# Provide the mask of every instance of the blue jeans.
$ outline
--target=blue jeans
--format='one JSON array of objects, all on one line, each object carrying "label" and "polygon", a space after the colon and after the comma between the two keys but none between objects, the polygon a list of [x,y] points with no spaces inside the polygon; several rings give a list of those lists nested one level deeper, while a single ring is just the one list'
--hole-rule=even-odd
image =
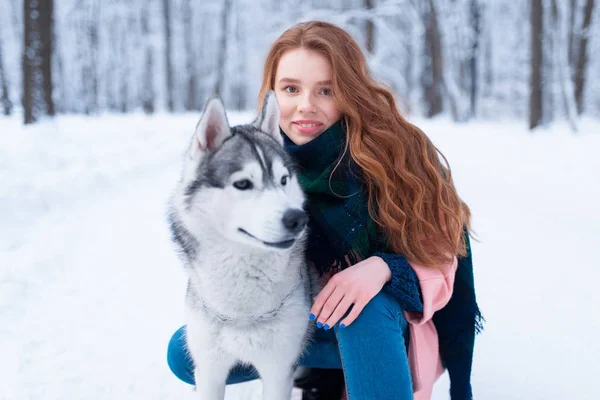
[{"label": "blue jeans", "polygon": [[[319,328],[314,341],[309,347],[305,356],[298,361],[300,366],[329,369],[343,368],[348,400],[413,399],[412,384],[407,355],[408,326],[402,310],[396,300],[387,293],[381,292],[368,303],[355,321],[350,325],[340,329],[338,324],[328,331]],[[194,384],[194,373],[193,362],[188,355],[183,334],[185,327],[181,327],[173,336],[169,344],[167,357],[169,366],[174,374],[180,379],[190,384]],[[226,384],[233,384],[260,378],[258,374],[252,367],[236,365],[231,370]]]}]

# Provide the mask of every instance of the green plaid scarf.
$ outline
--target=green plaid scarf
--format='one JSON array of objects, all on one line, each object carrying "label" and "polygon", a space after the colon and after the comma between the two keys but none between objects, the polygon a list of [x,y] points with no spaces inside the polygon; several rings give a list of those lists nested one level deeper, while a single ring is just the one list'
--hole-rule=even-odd
[{"label": "green plaid scarf", "polygon": [[[345,144],[345,125],[340,121],[313,140],[301,146],[296,145],[282,132],[286,149],[299,165],[299,181],[307,196],[307,211],[310,217],[307,256],[321,274],[337,272],[377,253],[389,262],[399,257],[390,251],[383,236],[368,213],[367,199],[359,168],[352,161],[348,154],[340,160]],[[475,334],[481,331],[483,319],[477,305],[474,287],[473,268],[468,233],[467,238],[467,256],[459,258],[452,298],[446,306],[432,317],[438,333],[442,362],[449,372],[451,384],[450,394],[452,400],[472,399],[470,379],[473,355]],[[405,288],[407,293],[413,293],[418,297],[418,288]]]},{"label": "green plaid scarf", "polygon": [[299,165],[298,179],[307,197],[307,211],[309,215],[309,236],[308,257],[321,274],[346,268],[382,249],[377,244],[382,241],[376,236],[378,231],[368,212],[367,196],[360,181],[359,169],[352,164],[349,154],[344,157],[336,168],[345,144],[345,130],[342,122],[338,122],[312,141],[300,146],[296,145],[284,135],[285,148]]}]

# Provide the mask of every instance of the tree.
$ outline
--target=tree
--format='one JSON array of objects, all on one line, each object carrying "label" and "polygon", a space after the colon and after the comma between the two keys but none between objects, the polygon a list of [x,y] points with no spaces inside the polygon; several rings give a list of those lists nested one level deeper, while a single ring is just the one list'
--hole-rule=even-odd
[{"label": "tree", "polygon": [[134,12],[128,9],[125,15],[120,15],[119,18],[116,47],[119,62],[117,63],[118,69],[118,97],[119,95],[118,110],[122,113],[129,113],[133,108],[130,101],[132,97],[132,90],[134,86],[130,80],[132,66],[130,63],[132,46],[130,44],[136,32],[131,32],[135,27]]},{"label": "tree", "polygon": [[429,0],[427,5],[424,7],[425,45],[424,49],[425,53],[424,67],[422,72],[421,81],[427,107],[426,112],[426,117],[432,117],[442,112],[443,108],[442,91],[443,75],[442,52],[441,40],[436,9],[434,0]]},{"label": "tree", "polygon": [[0,102],[2,106],[3,112],[6,116],[11,115],[13,106],[10,98],[9,91],[9,87],[7,75],[4,69],[2,47],[2,41],[0,36]]},{"label": "tree", "polygon": [[[216,94],[221,96],[227,107],[245,110],[253,106],[260,84],[264,59],[270,45],[285,29],[300,21],[322,19],[336,24],[347,30],[362,46],[374,76],[393,91],[401,107],[428,117],[444,112],[459,122],[474,117],[515,117],[529,120],[531,127],[547,123],[551,118],[567,116],[573,127],[581,111],[596,116],[600,110],[600,76],[596,72],[600,66],[598,11],[593,0],[335,0],[330,2],[261,0],[211,0],[200,2],[189,0],[69,0],[60,2],[43,0],[4,0],[6,7],[0,13],[0,114],[16,107],[17,95],[22,99],[28,121],[50,112],[86,113],[143,110],[150,113],[160,107],[170,111],[201,108],[207,97]],[[52,35],[40,33],[48,7],[53,5]],[[26,38],[28,49],[21,60],[22,38]],[[53,47],[49,56],[44,49]],[[35,18],[30,18],[33,5]]]},{"label": "tree", "polygon": [[587,65],[587,50],[590,24],[593,13],[594,4],[594,0],[586,0],[582,29],[582,33],[580,37],[575,68],[575,76],[574,80],[575,86],[575,97],[577,106],[577,110],[580,115],[583,111],[583,94],[585,83],[585,77]]},{"label": "tree", "polygon": [[565,32],[563,20],[564,13],[561,2],[556,0],[552,0],[551,4],[553,32],[554,34],[553,41],[553,62],[557,70],[557,75],[562,101],[564,105],[566,115],[572,130],[575,132],[578,130],[576,118],[577,116],[573,85],[569,71],[569,65],[568,42],[570,38],[570,32]]},{"label": "tree", "polygon": [[531,24],[531,33],[530,42],[531,50],[530,73],[530,91],[529,114],[529,129],[535,129],[542,121],[543,100],[542,75],[542,68],[543,56],[542,49],[543,45],[542,41],[543,33],[543,7],[542,0],[531,0],[531,8],[530,12]]},{"label": "tree", "polygon": [[171,8],[171,0],[162,0],[163,10],[163,15],[165,39],[165,68],[166,88],[167,108],[170,112],[174,112],[174,77],[173,72],[172,49],[173,44],[172,35]]},{"label": "tree", "polygon": [[142,32],[145,48],[144,53],[144,68],[141,92],[142,107],[145,113],[149,114],[155,112],[154,72],[154,62],[151,41],[150,17],[149,2],[145,2],[142,6],[141,10],[142,16],[141,15]]},{"label": "tree", "polygon": [[53,116],[55,111],[52,95],[52,72],[53,0],[42,1],[38,0],[24,0],[24,43],[22,60],[23,78],[23,94],[24,124],[30,124],[35,122],[44,115]]},{"label": "tree", "polygon": [[98,75],[99,51],[99,20],[101,4],[99,0],[89,0],[89,9],[83,13],[85,17],[82,32],[87,43],[87,48],[81,50],[83,61],[82,74],[83,94],[85,97],[85,114],[97,113],[99,110],[98,98],[99,94],[99,79]]},{"label": "tree", "polygon": [[470,14],[472,29],[472,34],[471,51],[469,60],[470,76],[470,111],[473,118],[476,114],[477,100],[479,89],[478,83],[479,77],[479,68],[481,25],[481,7],[480,0],[470,0]]},{"label": "tree", "polygon": [[223,7],[221,17],[221,33],[220,44],[218,50],[218,62],[216,67],[217,71],[217,77],[214,89],[214,95],[218,96],[222,96],[224,92],[225,81],[226,59],[229,29],[228,28],[229,17],[231,8],[231,0],[223,0]]},{"label": "tree", "polygon": [[[367,18],[366,22],[365,33],[365,47],[368,53],[372,55],[374,48],[374,34],[375,36],[374,28],[374,24],[372,18]],[[367,12],[371,12],[373,9],[373,0],[364,0],[364,7]]]},{"label": "tree", "polygon": [[237,2],[234,6],[234,16],[236,21],[235,25],[235,54],[237,54],[235,62],[236,73],[234,75],[234,80],[232,90],[233,104],[236,110],[245,110],[247,107],[248,85],[246,75],[247,77],[247,65],[248,41],[244,34],[246,27],[243,16],[244,16],[244,7]]},{"label": "tree", "polygon": [[185,51],[185,67],[187,78],[186,84],[187,92],[185,96],[184,106],[186,110],[202,110],[199,99],[199,87],[197,73],[197,64],[195,43],[197,39],[193,27],[194,15],[192,5],[192,0],[184,0],[182,9],[183,19],[183,27]]},{"label": "tree", "polygon": [[570,0],[569,13],[569,26],[568,49],[569,65],[574,65],[574,52],[575,32],[576,20],[577,0]]},{"label": "tree", "polygon": [[443,64],[441,68],[443,78],[442,85],[444,98],[443,109],[449,111],[454,121],[465,121],[471,116],[470,95],[471,76],[470,63],[470,56],[476,57],[472,45],[474,38],[473,24],[470,20],[470,0],[437,0],[435,11],[438,28],[443,41],[440,45]]}]

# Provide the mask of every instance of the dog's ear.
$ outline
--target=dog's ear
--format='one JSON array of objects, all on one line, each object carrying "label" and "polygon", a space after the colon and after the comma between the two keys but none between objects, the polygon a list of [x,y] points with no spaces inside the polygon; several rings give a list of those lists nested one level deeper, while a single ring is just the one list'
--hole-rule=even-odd
[{"label": "dog's ear", "polygon": [[283,138],[280,132],[279,122],[280,120],[280,112],[276,97],[273,91],[269,91],[265,96],[261,112],[253,123],[253,126],[270,135],[276,139],[278,143],[283,146]]},{"label": "dog's ear", "polygon": [[192,158],[196,158],[199,154],[216,149],[222,144],[225,139],[231,135],[231,133],[227,119],[225,108],[222,102],[219,98],[213,98],[208,101],[205,107],[203,114],[201,118],[196,126],[194,136],[191,144],[189,153]]}]

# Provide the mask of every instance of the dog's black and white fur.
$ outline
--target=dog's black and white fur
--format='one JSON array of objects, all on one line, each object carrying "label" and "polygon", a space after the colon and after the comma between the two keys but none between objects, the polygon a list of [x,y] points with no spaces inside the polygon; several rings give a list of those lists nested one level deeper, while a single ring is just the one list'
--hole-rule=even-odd
[{"label": "dog's black and white fur", "polygon": [[304,197],[290,158],[283,149],[283,142],[279,129],[279,110],[274,93],[268,93],[260,116],[251,124],[229,128],[223,104],[217,98],[209,101],[197,126],[185,158],[183,173],[172,198],[169,216],[173,238],[179,249],[189,279],[186,300],[187,345],[194,362],[197,397],[204,400],[220,400],[224,398],[226,379],[231,367],[239,362],[252,364],[259,373],[263,383],[263,399],[268,400],[290,400],[295,365],[310,337],[313,324],[309,320],[310,306],[315,290],[315,277],[305,261],[304,246],[308,218],[303,209]]}]

